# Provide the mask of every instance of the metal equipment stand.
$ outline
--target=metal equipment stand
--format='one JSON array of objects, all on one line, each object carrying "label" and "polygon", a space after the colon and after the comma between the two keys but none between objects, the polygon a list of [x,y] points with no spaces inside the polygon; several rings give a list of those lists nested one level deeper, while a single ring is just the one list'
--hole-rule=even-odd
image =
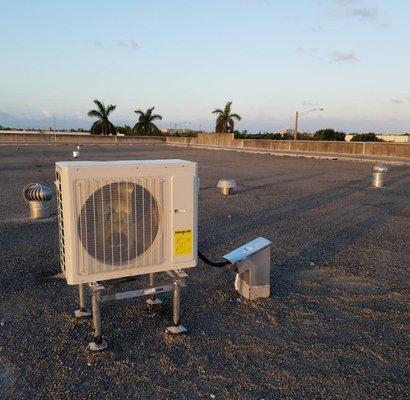
[{"label": "metal equipment stand", "polygon": [[[147,300],[146,301],[147,305],[152,309],[162,304],[162,301],[158,298],[156,297],[155,293],[149,295]],[[150,273],[149,276],[149,286],[152,287],[150,288],[155,287],[155,275],[154,273]]]},{"label": "metal equipment stand", "polygon": [[173,324],[166,329],[166,332],[170,334],[183,334],[187,332],[186,328],[180,324],[180,291],[181,293],[180,279],[175,278],[173,284],[174,288],[173,293],[173,315],[172,320]]},{"label": "metal equipment stand", "polygon": [[103,350],[107,348],[107,343],[103,339],[102,333],[101,314],[101,305],[100,307],[101,299],[101,291],[104,290],[103,286],[97,283],[91,283],[90,286],[92,290],[92,310],[94,330],[94,335],[93,342],[89,342],[89,348],[93,351],[99,351]]},{"label": "metal equipment stand", "polygon": [[74,312],[76,318],[80,319],[83,318],[90,318],[91,316],[91,312],[87,309],[86,298],[86,289],[85,284],[79,284],[79,309]]},{"label": "metal equipment stand", "polygon": [[180,334],[188,332],[180,323],[180,295],[181,289],[185,284],[186,273],[180,270],[175,271],[164,271],[172,278],[172,282],[159,286],[155,286],[154,274],[150,274],[150,287],[132,290],[124,292],[114,293],[110,293],[103,295],[104,286],[96,282],[89,285],[92,291],[92,312],[94,328],[94,338],[93,342],[89,343],[89,348],[93,351],[99,351],[107,348],[107,344],[102,335],[101,312],[101,303],[113,300],[119,300],[144,296],[149,296],[146,303],[150,306],[161,304],[161,300],[156,297],[157,294],[167,292],[173,291],[173,310],[172,325],[166,329],[166,332],[172,334]]}]

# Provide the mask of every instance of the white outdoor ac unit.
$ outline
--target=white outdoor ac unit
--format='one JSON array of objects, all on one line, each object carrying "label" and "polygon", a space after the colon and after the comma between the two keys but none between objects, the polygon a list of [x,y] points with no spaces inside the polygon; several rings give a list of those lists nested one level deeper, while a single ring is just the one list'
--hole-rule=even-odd
[{"label": "white outdoor ac unit", "polygon": [[136,161],[76,161],[56,163],[56,177],[61,265],[68,284],[76,284],[101,281],[129,276],[193,267],[197,265],[197,204],[198,190],[197,163],[180,160],[158,160]]}]

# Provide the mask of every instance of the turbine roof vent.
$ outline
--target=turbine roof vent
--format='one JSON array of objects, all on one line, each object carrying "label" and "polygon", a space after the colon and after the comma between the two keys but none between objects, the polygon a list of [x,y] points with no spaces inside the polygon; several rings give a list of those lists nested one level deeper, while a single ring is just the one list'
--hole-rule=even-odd
[{"label": "turbine roof vent", "polygon": [[377,164],[373,166],[372,171],[373,172],[380,173],[384,173],[388,172],[388,167],[386,165],[382,164]]},{"label": "turbine roof vent", "polygon": [[51,200],[52,196],[52,191],[50,187],[44,184],[38,183],[33,183],[25,186],[23,190],[23,195],[26,201],[28,202],[37,201],[35,202],[42,201],[47,201]]}]

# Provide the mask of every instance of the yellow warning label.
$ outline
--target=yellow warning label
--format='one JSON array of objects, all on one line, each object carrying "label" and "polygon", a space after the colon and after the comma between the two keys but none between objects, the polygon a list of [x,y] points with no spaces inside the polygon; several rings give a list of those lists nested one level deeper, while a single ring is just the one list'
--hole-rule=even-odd
[{"label": "yellow warning label", "polygon": [[175,255],[179,256],[184,255],[188,255],[192,254],[192,231],[190,230],[181,230],[179,231],[175,231],[174,234],[174,241]]}]

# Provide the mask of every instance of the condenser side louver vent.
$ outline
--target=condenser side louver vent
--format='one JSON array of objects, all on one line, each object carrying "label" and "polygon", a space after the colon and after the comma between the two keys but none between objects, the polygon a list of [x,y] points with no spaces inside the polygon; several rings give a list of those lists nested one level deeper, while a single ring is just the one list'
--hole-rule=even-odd
[{"label": "condenser side louver vent", "polygon": [[64,227],[64,221],[63,206],[62,195],[61,180],[61,176],[60,172],[56,169],[56,180],[57,202],[57,208],[59,227],[59,238],[60,258],[60,262],[62,271],[65,272],[65,250]]}]

